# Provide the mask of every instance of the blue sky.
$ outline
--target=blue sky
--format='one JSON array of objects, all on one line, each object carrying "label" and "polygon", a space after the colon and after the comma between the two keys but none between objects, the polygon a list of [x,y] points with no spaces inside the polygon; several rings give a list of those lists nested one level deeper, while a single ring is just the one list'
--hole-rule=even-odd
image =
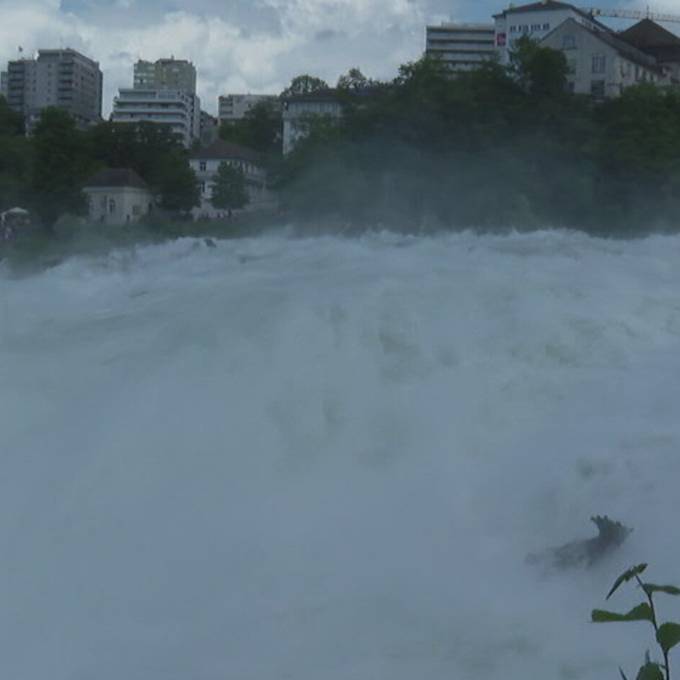
[{"label": "blue sky", "polygon": [[[117,88],[131,84],[132,65],[137,58],[155,59],[172,55],[192,60],[197,65],[203,108],[214,113],[218,94],[226,92],[279,92],[295,75],[307,71],[332,83],[351,67],[359,66],[367,75],[380,78],[393,77],[399,64],[419,57],[424,47],[425,25],[448,19],[464,21],[485,21],[508,2],[483,0],[193,0],[189,2],[182,0],[0,0],[0,62],[15,57],[19,44],[27,55],[41,47],[73,46],[100,62],[105,76],[105,113]],[[597,0],[597,7],[645,8],[646,3],[628,0]],[[651,4],[655,10],[680,13],[680,0],[659,0]]]}]

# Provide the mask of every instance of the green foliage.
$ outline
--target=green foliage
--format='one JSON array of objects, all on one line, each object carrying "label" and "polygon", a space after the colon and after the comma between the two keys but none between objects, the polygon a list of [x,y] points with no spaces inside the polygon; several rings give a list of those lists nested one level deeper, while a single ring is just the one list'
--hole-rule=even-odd
[{"label": "green foliage", "polygon": [[567,83],[568,67],[567,60],[563,52],[540,46],[539,42],[523,35],[516,42],[510,54],[511,70],[520,85],[525,91],[534,96],[560,98],[565,92]]},{"label": "green foliage", "polygon": [[638,621],[653,621],[653,614],[650,606],[646,603],[642,603],[632,609],[626,614],[620,614],[598,609],[592,610],[592,621],[596,623],[615,622]]},{"label": "green foliage", "polygon": [[253,106],[245,115],[243,119],[231,122],[224,120],[219,131],[220,136],[223,140],[241,145],[252,149],[264,154],[279,154],[281,150],[281,136],[282,120],[280,111],[272,101],[262,101]]},{"label": "green foliage", "polygon": [[[636,676],[637,680],[670,680],[671,676],[669,657],[669,653],[676,645],[680,644],[680,623],[669,622],[659,625],[654,598],[654,594],[659,593],[674,595],[680,594],[680,589],[674,586],[658,586],[654,584],[643,582],[640,576],[647,568],[647,564],[643,563],[633,567],[622,574],[618,577],[607,595],[607,600],[624,583],[635,580],[647,597],[648,603],[642,603],[626,614],[620,614],[596,609],[591,612],[591,620],[596,623],[639,621],[649,621],[654,628],[656,640],[663,655],[664,661],[663,665],[652,661],[647,653],[644,666],[643,664]],[[625,673],[619,668],[623,680],[627,680]]]},{"label": "green foliage", "polygon": [[338,100],[343,104],[343,119],[331,122],[335,130],[321,129],[328,124],[305,121],[309,135],[283,162],[279,175],[282,205],[297,217],[317,222],[321,217],[338,218],[344,223],[370,226],[380,223],[411,230],[426,225],[481,228],[555,226],[580,228],[592,233],[629,235],[659,228],[676,228],[680,204],[680,93],[648,85],[629,88],[620,99],[602,103],[566,93],[567,65],[563,54],[520,39],[509,68],[491,60],[475,70],[452,77],[443,61],[428,57],[401,66],[395,80],[379,83],[366,80],[357,68],[339,79]]},{"label": "green foliage", "polygon": [[164,163],[161,167],[157,168],[153,177],[153,184],[158,190],[161,196],[161,208],[173,212],[187,212],[200,203],[200,191],[196,175],[188,163],[184,152],[179,150],[163,156]]},{"label": "green foliage", "polygon": [[293,79],[288,87],[284,89],[280,96],[284,98],[309,94],[329,88],[328,84],[320,78],[306,74],[297,76]]},{"label": "green foliage", "polygon": [[643,573],[649,564],[643,563],[628,570],[619,576],[608,593],[605,599],[609,599],[623,583],[628,582]]},{"label": "green foliage", "polygon": [[222,162],[219,167],[214,187],[213,186],[212,204],[217,208],[230,210],[243,208],[249,201],[244,173],[241,169]]},{"label": "green foliage", "polygon": [[657,632],[657,642],[666,654],[675,646],[680,643],[680,624],[669,622],[660,626]]},{"label": "green foliage", "polygon": [[77,214],[84,212],[86,206],[85,199],[80,187],[92,168],[82,134],[77,130],[73,119],[65,111],[55,108],[45,108],[41,113],[40,119],[35,128],[32,141],[34,152],[31,188],[39,198],[34,205],[35,210],[49,230],[60,215],[67,212]]},{"label": "green foliage", "polygon": [[148,122],[133,124],[106,122],[96,126],[85,134],[91,158],[101,167],[130,168],[136,171],[150,186],[153,191],[161,196],[161,207],[174,212],[189,210],[199,202],[199,194],[196,177],[189,165],[187,156],[178,137],[168,127]]}]

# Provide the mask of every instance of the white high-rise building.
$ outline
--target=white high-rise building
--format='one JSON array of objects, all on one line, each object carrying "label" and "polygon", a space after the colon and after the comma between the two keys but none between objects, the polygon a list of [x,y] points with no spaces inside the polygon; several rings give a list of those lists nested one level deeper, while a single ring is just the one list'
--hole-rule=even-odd
[{"label": "white high-rise building", "polygon": [[123,88],[115,99],[111,120],[117,123],[129,123],[150,122],[167,126],[180,137],[185,147],[189,148],[200,135],[200,100],[196,95],[184,90],[170,90]]},{"label": "white high-rise building", "polygon": [[8,103],[15,110],[24,115],[29,130],[39,118],[41,110],[47,107],[56,107],[67,111],[76,121],[80,128],[101,122],[103,76],[98,63],[72,49],[40,49],[37,59],[22,59],[9,62],[6,81]]},{"label": "white high-rise building", "polygon": [[227,94],[218,98],[218,116],[220,123],[227,121],[231,122],[243,119],[248,111],[261,102],[269,102],[280,108],[279,96],[273,95],[237,94]]},{"label": "white high-rise building", "polygon": [[428,26],[426,30],[426,55],[441,59],[454,72],[468,71],[479,67],[484,61],[495,57],[495,28],[493,24],[466,24],[444,23],[438,26]]}]

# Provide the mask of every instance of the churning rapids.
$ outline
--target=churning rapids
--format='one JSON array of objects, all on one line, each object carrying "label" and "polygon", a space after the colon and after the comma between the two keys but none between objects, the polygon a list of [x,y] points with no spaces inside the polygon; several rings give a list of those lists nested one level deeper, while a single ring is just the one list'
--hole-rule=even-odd
[{"label": "churning rapids", "polygon": [[[220,242],[215,250],[192,240],[70,261],[28,278],[0,277],[0,677],[15,680],[434,680],[615,679],[619,663],[633,674],[653,640],[644,624],[595,626],[587,621],[622,568],[647,560],[652,581],[679,582],[680,464],[680,237],[654,237],[637,241],[606,241],[558,231],[528,235],[417,238],[377,235],[354,240],[265,238]],[[636,529],[619,551],[592,568],[545,574],[525,562],[526,554],[594,533],[588,517],[606,513]],[[633,590],[618,593],[611,606],[627,609],[640,599]],[[666,618],[678,617],[680,607],[672,598],[663,602]]]}]

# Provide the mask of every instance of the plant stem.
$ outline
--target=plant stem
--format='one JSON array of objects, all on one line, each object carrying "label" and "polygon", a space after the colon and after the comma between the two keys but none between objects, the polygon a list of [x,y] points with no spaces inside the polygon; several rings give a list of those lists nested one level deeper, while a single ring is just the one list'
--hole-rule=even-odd
[{"label": "plant stem", "polygon": [[[642,581],[637,574],[635,578],[645,594],[648,600],[651,609],[652,617],[652,622],[656,635],[658,635],[658,624],[655,607],[652,595],[645,589]],[[666,680],[671,680],[668,652],[662,649],[664,660],[664,664]]]}]

